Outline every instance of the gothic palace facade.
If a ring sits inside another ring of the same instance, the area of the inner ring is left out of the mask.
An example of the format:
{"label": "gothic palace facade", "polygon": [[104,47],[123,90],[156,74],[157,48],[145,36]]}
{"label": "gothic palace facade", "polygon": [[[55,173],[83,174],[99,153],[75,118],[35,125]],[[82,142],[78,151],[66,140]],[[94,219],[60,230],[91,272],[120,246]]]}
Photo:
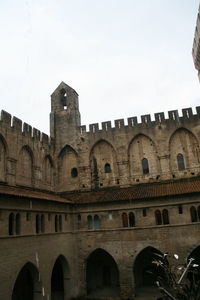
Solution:
{"label": "gothic palace facade", "polygon": [[[138,298],[153,286],[153,280],[147,272],[154,253],[178,253],[182,259],[191,255],[199,259],[200,245],[200,106],[193,112],[191,108],[183,109],[181,117],[176,110],[168,112],[168,118],[162,113],[156,113],[153,122],[150,115],[141,116],[141,121],[134,117],[128,119],[128,125],[124,125],[124,119],[116,120],[113,128],[110,122],[103,122],[100,129],[99,124],[91,124],[88,131],[85,126],[81,126],[77,92],[62,81],[51,97],[50,137],[6,112],[1,111],[0,130],[0,255],[1,259],[0,286],[0,300],[25,300],[110,299],[150,299],[150,297]],[[196,69],[200,71],[200,19],[198,15],[193,48],[193,56]]]}

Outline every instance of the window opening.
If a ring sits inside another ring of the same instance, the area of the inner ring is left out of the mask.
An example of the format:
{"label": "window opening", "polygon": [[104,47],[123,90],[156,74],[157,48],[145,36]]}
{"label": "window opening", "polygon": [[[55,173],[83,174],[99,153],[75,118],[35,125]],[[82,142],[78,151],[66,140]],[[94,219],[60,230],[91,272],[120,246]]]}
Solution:
{"label": "window opening", "polygon": [[149,174],[149,164],[147,159],[145,158],[142,159],[142,164],[143,174]]}
{"label": "window opening", "polygon": [[135,216],[133,212],[130,212],[129,215],[129,225],[130,227],[134,227],[135,225]]}
{"label": "window opening", "polygon": [[112,172],[111,167],[109,163],[106,163],[104,167],[105,174],[106,173],[111,173]]}
{"label": "window opening", "polygon": [[183,210],[182,205],[179,205],[178,208],[179,214],[183,214]]}
{"label": "window opening", "polygon": [[78,176],[78,172],[77,168],[72,168],[71,171],[71,177],[75,178],[76,177]]}
{"label": "window opening", "polygon": [[197,212],[195,207],[193,205],[190,209],[191,219],[192,222],[197,222]]}
{"label": "window opening", "polygon": [[160,210],[156,210],[155,213],[156,225],[162,225],[162,218]]}
{"label": "window opening", "polygon": [[9,216],[9,235],[14,235],[14,215],[12,212]]}
{"label": "window opening", "polygon": [[91,215],[90,214],[87,218],[88,224],[88,229],[93,229],[93,219]]}
{"label": "window opening", "polygon": [[128,217],[126,213],[123,213],[122,216],[122,221],[123,227],[128,227]]}
{"label": "window opening", "polygon": [[100,229],[100,219],[98,215],[95,215],[94,218],[94,229]]}
{"label": "window opening", "polygon": [[165,209],[162,211],[163,223],[164,224],[169,224],[169,218],[168,211],[169,210]]}
{"label": "window opening", "polygon": [[146,208],[144,208],[143,211],[143,217],[146,217],[147,215]]}
{"label": "window opening", "polygon": [[182,170],[186,170],[185,169],[184,157],[183,156],[180,152],[177,156],[177,160],[178,168],[180,171]]}

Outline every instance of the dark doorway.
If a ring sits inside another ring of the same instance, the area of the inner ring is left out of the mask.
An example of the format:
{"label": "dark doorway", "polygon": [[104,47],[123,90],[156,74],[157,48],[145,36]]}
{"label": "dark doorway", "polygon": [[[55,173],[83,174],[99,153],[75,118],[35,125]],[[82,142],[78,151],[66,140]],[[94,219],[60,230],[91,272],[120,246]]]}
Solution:
{"label": "dark doorway", "polygon": [[[27,263],[21,270],[15,282],[12,295],[12,300],[31,300],[42,299],[42,294],[41,283],[39,280],[39,275],[38,271],[35,266],[30,263]],[[36,299],[36,295],[37,293],[37,297]]]}
{"label": "dark doorway", "polygon": [[67,262],[64,256],[60,255],[57,259],[55,263],[52,271],[51,282],[51,300],[65,300],[70,299],[70,286],[69,267]]}
{"label": "dark doorway", "polygon": [[148,247],[144,249],[137,255],[137,256],[135,260],[134,269],[134,274],[136,291],[136,295],[138,295],[142,297],[147,297],[151,295],[153,296],[157,296],[158,290],[155,284],[156,281],[158,277],[163,277],[164,273],[161,267],[156,264],[152,262],[159,258],[157,255],[162,255],[162,253],[156,249],[152,247]]}
{"label": "dark doorway", "polygon": [[118,269],[116,263],[110,254],[108,254],[105,250],[101,249],[97,249],[90,255],[87,261],[86,274],[87,288],[87,292],[88,296],[93,297],[108,297],[119,296],[120,291],[119,284],[119,274]]}

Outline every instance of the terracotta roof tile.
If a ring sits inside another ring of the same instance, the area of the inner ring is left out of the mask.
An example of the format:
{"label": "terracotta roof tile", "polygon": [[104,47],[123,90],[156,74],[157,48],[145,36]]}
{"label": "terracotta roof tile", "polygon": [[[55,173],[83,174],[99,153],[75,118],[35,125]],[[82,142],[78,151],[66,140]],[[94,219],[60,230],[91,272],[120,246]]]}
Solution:
{"label": "terracotta roof tile", "polygon": [[21,187],[16,187],[4,185],[0,185],[0,194],[13,195],[13,196],[31,198],[35,198],[45,200],[61,202],[68,202],[67,200],[58,195],[54,193],[50,193],[41,191],[36,191],[34,190]]}
{"label": "terracotta roof tile", "polygon": [[77,203],[105,202],[108,202],[124,200],[144,199],[160,197],[176,195],[180,195],[194,193],[200,193],[200,180],[177,181],[162,183],[138,184],[131,187],[125,188],[108,188],[104,190],[95,191],[87,192],[82,192],[66,193],[62,195],[68,199]]}

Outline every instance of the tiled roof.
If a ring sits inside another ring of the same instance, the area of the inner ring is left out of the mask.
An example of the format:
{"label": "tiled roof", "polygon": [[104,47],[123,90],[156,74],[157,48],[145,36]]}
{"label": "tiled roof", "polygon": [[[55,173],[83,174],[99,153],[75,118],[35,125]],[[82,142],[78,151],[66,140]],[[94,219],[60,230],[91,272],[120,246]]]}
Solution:
{"label": "tiled roof", "polygon": [[200,193],[200,180],[188,180],[186,181],[178,181],[162,183],[140,184],[135,185],[131,187],[125,188],[110,188],[103,190],[87,192],[66,193],[62,195],[67,199],[77,203],[105,202],[108,202],[124,200],[144,199],[161,197],[168,196],[188,194],[195,193]]}
{"label": "tiled roof", "polygon": [[58,195],[54,193],[50,193],[41,191],[36,191],[32,189],[29,189],[21,187],[15,187],[4,185],[0,185],[0,194],[13,195],[13,196],[29,198],[35,198],[45,200],[61,202],[68,202],[67,200]]}

